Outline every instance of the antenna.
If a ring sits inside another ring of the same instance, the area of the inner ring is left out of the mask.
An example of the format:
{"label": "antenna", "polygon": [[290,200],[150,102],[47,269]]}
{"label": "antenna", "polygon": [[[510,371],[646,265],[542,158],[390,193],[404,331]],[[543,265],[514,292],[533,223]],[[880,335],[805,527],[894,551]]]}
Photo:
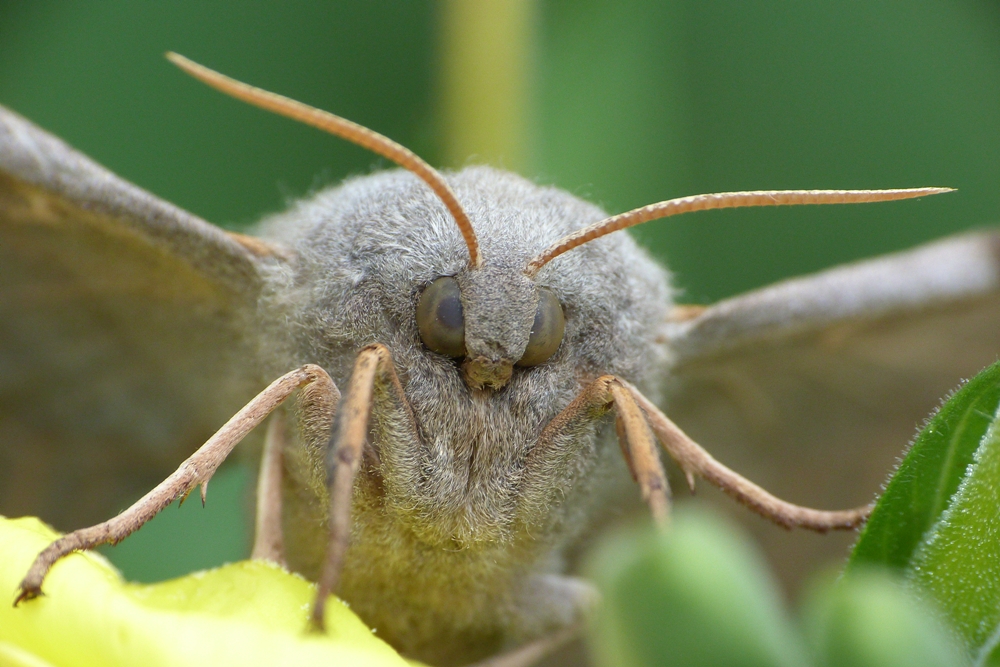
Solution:
{"label": "antenna", "polygon": [[753,191],[707,194],[684,197],[652,204],[607,218],[559,240],[529,262],[524,273],[533,278],[543,266],[556,257],[587,242],[625,228],[635,226],[652,220],[695,211],[730,208],[817,204],[841,204],[891,201],[921,197],[955,191],[950,188],[917,188],[913,189],[869,190],[813,190]]}
{"label": "antenna", "polygon": [[333,114],[277,94],[243,83],[212,70],[176,53],[168,52],[166,58],[191,76],[224,93],[258,107],[312,126],[347,140],[392,161],[415,174],[431,188],[451,213],[469,250],[471,268],[478,268],[482,262],[477,241],[472,225],[454,193],[441,174],[409,149],[386,137],[363,126]]}

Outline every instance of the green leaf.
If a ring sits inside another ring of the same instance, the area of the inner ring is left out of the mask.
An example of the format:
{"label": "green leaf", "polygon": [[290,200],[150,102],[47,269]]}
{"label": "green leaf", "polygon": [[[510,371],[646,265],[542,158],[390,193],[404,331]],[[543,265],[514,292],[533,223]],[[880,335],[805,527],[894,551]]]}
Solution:
{"label": "green leaf", "polygon": [[0,665],[70,667],[202,664],[249,667],[281,664],[322,666],[339,665],[386,667],[408,664],[376,636],[343,604],[331,596],[327,606],[328,630],[324,636],[305,632],[314,586],[302,578],[263,562],[241,562],[154,585],[127,584],[105,558],[92,552],[72,554],[55,565],[46,580],[42,597],[11,607],[17,585],[37,553],[59,535],[36,519],[0,519]]}
{"label": "green leaf", "polygon": [[917,437],[875,508],[854,549],[849,564],[849,569],[866,564],[882,564],[902,569],[908,566],[925,535],[939,519],[967,473],[982,439],[995,418],[1000,400],[1000,364],[994,364],[964,386],[940,408]]}
{"label": "green leaf", "polygon": [[604,602],[595,618],[590,638],[599,666],[632,667],[660,665],[753,667],[804,666],[805,652],[782,607],[776,587],[757,553],[738,532],[708,514],[683,510],[676,513],[669,532],[637,531],[620,534],[605,542],[589,563],[589,571],[601,590]]}
{"label": "green leaf", "polygon": [[853,553],[849,566],[849,574],[865,563],[883,563],[902,570],[912,588],[934,602],[952,626],[976,664],[1000,664],[1000,462],[1000,365],[995,364],[975,378],[952,397],[921,433],[886,490]]}
{"label": "green leaf", "polygon": [[896,571],[883,568],[857,568],[852,574],[835,583],[830,583],[814,591],[805,607],[805,625],[818,667],[948,667],[968,664],[961,645],[939,621],[933,608],[904,587],[901,576]]}
{"label": "green leaf", "polygon": [[909,579],[935,600],[965,641],[974,657],[990,653],[1000,642],[1000,419],[995,418],[982,439],[968,472],[935,526],[925,537],[911,560],[907,571]]}

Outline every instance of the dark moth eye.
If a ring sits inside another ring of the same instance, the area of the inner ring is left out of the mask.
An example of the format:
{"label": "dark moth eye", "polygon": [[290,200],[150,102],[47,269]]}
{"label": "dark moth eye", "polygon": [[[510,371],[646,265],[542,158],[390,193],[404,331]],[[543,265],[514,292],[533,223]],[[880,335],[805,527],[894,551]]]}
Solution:
{"label": "dark moth eye", "polygon": [[564,334],[565,320],[562,307],[554,293],[546,289],[540,289],[539,294],[539,299],[528,343],[523,355],[517,363],[518,366],[532,366],[542,363],[551,357],[560,346]]}
{"label": "dark moth eye", "polygon": [[420,297],[416,308],[416,318],[420,337],[426,347],[435,352],[451,357],[463,357],[466,353],[464,333],[464,320],[460,289],[456,280],[451,277],[441,277],[426,287]]}

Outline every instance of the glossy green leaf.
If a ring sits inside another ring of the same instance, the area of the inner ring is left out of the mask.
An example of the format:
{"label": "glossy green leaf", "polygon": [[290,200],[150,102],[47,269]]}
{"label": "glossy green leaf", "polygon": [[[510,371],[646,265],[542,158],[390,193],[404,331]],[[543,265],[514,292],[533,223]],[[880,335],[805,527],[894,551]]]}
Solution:
{"label": "glossy green leaf", "polygon": [[802,666],[805,656],[799,639],[788,620],[772,578],[755,550],[733,529],[708,514],[678,510],[667,533],[649,531],[620,534],[607,541],[591,561],[588,569],[602,591],[603,604],[591,631],[592,645],[598,664],[607,667],[634,667],[660,665],[750,667]]}
{"label": "glossy green leaf", "polygon": [[941,407],[918,436],[881,497],[853,551],[848,568],[869,564],[882,564],[902,569],[908,566],[925,535],[939,519],[966,476],[975,454],[995,417],[1000,401],[1000,364],[994,364],[965,385]]}
{"label": "glossy green leaf", "polygon": [[815,590],[805,607],[805,627],[813,650],[816,667],[950,667],[968,664],[963,648],[936,616],[936,610],[904,587],[901,575],[890,569],[869,567],[858,569],[849,576]]}
{"label": "glossy green leaf", "polygon": [[306,633],[308,612],[315,585],[264,562],[241,562],[154,585],[127,584],[106,560],[96,553],[74,553],[55,565],[45,583],[43,597],[11,607],[17,585],[33,559],[57,534],[36,519],[0,519],[0,664],[21,667],[76,667],[197,664],[246,667],[284,665],[403,667],[407,664],[392,648],[380,640],[342,603],[332,597],[327,606],[327,634]]}

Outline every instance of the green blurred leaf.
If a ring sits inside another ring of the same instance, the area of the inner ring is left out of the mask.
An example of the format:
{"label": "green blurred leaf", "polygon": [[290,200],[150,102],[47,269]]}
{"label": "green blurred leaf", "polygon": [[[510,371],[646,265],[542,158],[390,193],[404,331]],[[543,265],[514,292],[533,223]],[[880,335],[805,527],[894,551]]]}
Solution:
{"label": "green blurred leaf", "polygon": [[857,569],[850,576],[816,590],[805,607],[805,625],[818,667],[942,667],[968,664],[962,648],[935,616],[935,610],[904,587],[900,576],[887,569],[870,567]]}
{"label": "green blurred leaf", "polygon": [[945,403],[918,436],[881,497],[853,551],[848,569],[867,564],[882,564],[898,568],[907,567],[928,530],[937,522],[966,475],[983,438],[994,421],[1000,401],[1000,364],[995,364],[974,378]]}
{"label": "green blurred leaf", "polygon": [[678,511],[668,533],[647,531],[620,534],[608,540],[589,563],[589,571],[603,593],[603,604],[591,631],[592,644],[599,664],[609,667],[667,665],[715,665],[768,667],[805,664],[805,654],[781,604],[775,583],[754,549],[730,527],[702,512]]}

